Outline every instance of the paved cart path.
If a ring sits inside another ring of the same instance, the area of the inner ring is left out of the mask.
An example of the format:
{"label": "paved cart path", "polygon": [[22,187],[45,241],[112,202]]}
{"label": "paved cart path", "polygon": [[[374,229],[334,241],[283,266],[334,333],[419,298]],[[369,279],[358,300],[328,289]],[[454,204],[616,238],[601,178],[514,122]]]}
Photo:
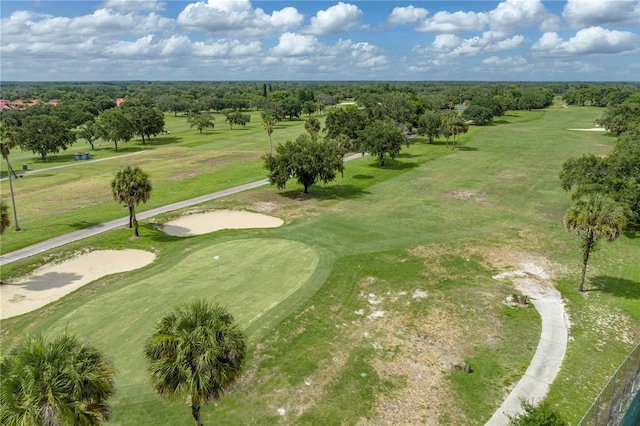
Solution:
{"label": "paved cart path", "polygon": [[[0,256],[0,266],[23,259],[67,244],[114,229],[128,223],[129,216],[92,226],[41,242]],[[209,194],[182,201],[135,214],[138,219],[146,219],[161,214],[192,206],[226,196],[263,186],[269,183],[268,179],[253,182],[222,190]],[[354,154],[344,158],[345,162],[361,158],[363,154]]]}
{"label": "paved cart path", "polygon": [[536,404],[544,397],[560,369],[566,351],[568,336],[568,328],[563,304],[560,295],[556,290],[532,302],[540,314],[542,321],[541,335],[538,346],[529,366],[524,375],[485,426],[503,426],[508,424],[510,416],[514,416],[523,412],[521,405],[521,398]]}

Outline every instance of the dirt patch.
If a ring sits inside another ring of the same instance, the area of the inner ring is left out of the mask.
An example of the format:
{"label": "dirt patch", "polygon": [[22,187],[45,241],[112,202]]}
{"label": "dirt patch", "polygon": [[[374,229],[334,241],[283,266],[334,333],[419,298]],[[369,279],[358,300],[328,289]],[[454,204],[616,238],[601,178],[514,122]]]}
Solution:
{"label": "dirt patch", "polygon": [[487,204],[487,200],[486,195],[481,192],[477,190],[456,190],[443,194],[444,198],[454,199],[467,200],[472,201],[476,203],[483,204]]}
{"label": "dirt patch", "polygon": [[[409,316],[392,310],[382,311],[390,294],[386,298],[365,294],[365,298],[370,307],[371,313],[364,319],[356,323],[369,343],[380,355],[371,362],[378,374],[382,379],[404,378],[405,386],[389,395],[379,395],[374,418],[360,421],[360,425],[439,424],[442,416],[446,415],[453,424],[465,424],[464,414],[450,406],[453,396],[446,378],[454,366],[463,363],[465,329],[459,326],[460,322],[452,313],[456,310],[452,307],[432,309],[422,317]],[[412,294],[393,295],[401,304],[408,304],[413,299],[427,297],[426,293],[417,288]],[[385,311],[384,317],[374,314]]]}

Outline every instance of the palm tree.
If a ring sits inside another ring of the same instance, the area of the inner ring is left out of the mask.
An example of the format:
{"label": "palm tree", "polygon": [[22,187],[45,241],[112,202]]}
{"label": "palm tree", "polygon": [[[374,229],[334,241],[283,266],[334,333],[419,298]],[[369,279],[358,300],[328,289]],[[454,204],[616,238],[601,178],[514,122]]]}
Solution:
{"label": "palm tree", "polygon": [[200,411],[201,405],[221,397],[224,392],[240,375],[246,355],[246,346],[243,333],[230,314],[222,306],[210,304],[203,299],[178,307],[156,324],[153,334],[146,340],[144,349],[148,364],[147,370],[150,382],[159,396],[174,399],[186,394],[196,426],[200,426]]}
{"label": "palm tree", "polygon": [[14,147],[16,143],[15,138],[16,134],[12,127],[3,122],[3,123],[0,127],[0,136],[1,140],[0,145],[0,152],[7,165],[7,172],[10,190],[12,205],[14,214],[15,230],[20,231],[18,221],[13,188],[12,177],[17,177],[10,164],[9,159],[10,149]]}
{"label": "palm tree", "polygon": [[611,199],[603,195],[597,193],[584,196],[576,201],[573,205],[568,208],[564,220],[565,229],[582,237],[583,261],[581,277],[578,289],[582,293],[586,272],[587,264],[590,253],[595,250],[599,239],[613,241],[619,237],[623,228],[626,226],[627,220],[623,207]]}
{"label": "palm tree", "polygon": [[138,167],[127,166],[126,168],[118,172],[111,184],[112,192],[114,199],[119,203],[123,203],[127,205],[129,209],[129,228],[135,227],[135,235],[139,237],[137,222],[135,212],[135,206],[141,202],[145,203],[149,200],[152,187],[148,174],[144,172]]}
{"label": "palm tree", "polygon": [[275,111],[271,110],[267,110],[262,112],[261,113],[261,117],[263,121],[263,126],[266,130],[270,140],[270,154],[272,154],[272,136],[274,126],[278,121],[277,115]]}
{"label": "palm tree", "polygon": [[103,353],[91,344],[80,341],[76,336],[65,333],[48,341],[42,334],[28,337],[4,355],[0,364],[0,406],[0,425],[98,425],[104,420],[109,420],[111,416],[111,407],[107,402],[115,393],[114,368]]}
{"label": "palm tree", "polygon": [[459,145],[460,133],[468,133],[468,125],[464,119],[459,116],[455,116],[451,123],[451,127],[454,138],[453,137],[453,142],[452,149],[456,148],[456,135],[457,137],[457,145],[459,149]]}

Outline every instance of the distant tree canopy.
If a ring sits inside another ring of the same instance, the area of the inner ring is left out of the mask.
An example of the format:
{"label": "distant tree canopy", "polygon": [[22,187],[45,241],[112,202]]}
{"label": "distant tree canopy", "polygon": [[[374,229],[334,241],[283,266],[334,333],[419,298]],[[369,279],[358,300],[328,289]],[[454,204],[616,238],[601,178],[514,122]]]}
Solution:
{"label": "distant tree canopy", "polygon": [[304,193],[308,194],[308,188],[319,182],[326,183],[335,180],[337,172],[345,170],[341,152],[337,144],[332,141],[323,141],[313,138],[308,134],[302,134],[293,141],[289,140],[282,144],[276,145],[276,154],[267,154],[263,156],[264,165],[269,175],[269,182],[280,189],[284,188],[288,180],[293,178],[304,187]]}
{"label": "distant tree canopy", "polygon": [[66,126],[64,122],[55,116],[47,115],[28,116],[23,120],[22,125],[18,128],[17,137],[18,145],[24,150],[31,151],[40,155],[42,160],[45,161],[48,154],[55,153],[65,150],[75,142],[76,138],[74,133]]}
{"label": "distant tree canopy", "polygon": [[207,128],[213,129],[215,125],[215,119],[211,113],[207,112],[190,112],[187,118],[187,122],[190,127],[194,127],[202,134],[203,130]]}
{"label": "distant tree canopy", "polygon": [[606,110],[604,116],[612,122],[618,123],[620,129],[625,129],[620,132],[614,147],[606,157],[598,157],[592,154],[587,154],[580,157],[567,159],[563,164],[560,174],[561,187],[568,191],[574,190],[573,196],[574,200],[588,194],[597,193],[605,195],[626,206],[630,221],[637,223],[640,219],[640,124],[636,115],[628,114],[628,109],[615,106]]}
{"label": "distant tree canopy", "polygon": [[389,118],[385,120],[374,120],[358,133],[358,145],[362,152],[368,152],[373,156],[377,158],[380,166],[383,167],[387,156],[393,159],[398,155],[405,140],[404,134],[401,128],[395,126]]}
{"label": "distant tree canopy", "polygon": [[356,139],[360,131],[364,129],[369,121],[363,111],[359,109],[354,105],[348,105],[343,108],[339,108],[329,111],[325,120],[325,130],[328,138],[333,139],[345,134],[349,139]]}
{"label": "distant tree canopy", "polygon": [[227,112],[225,115],[225,121],[230,125],[230,129],[232,129],[234,125],[239,125],[245,127],[247,123],[249,123],[252,117],[248,114],[244,114],[238,111],[235,112]]}
{"label": "distant tree canopy", "polygon": [[145,136],[148,140],[152,137],[162,133],[165,124],[163,113],[157,108],[150,106],[139,105],[139,106],[126,107],[125,111],[132,125],[135,134],[139,135],[142,139],[142,143],[145,144]]}
{"label": "distant tree canopy", "polygon": [[618,135],[619,135],[631,129],[640,127],[640,103],[635,103],[625,103],[607,108],[600,119],[596,120],[596,124],[603,126],[607,130]]}
{"label": "distant tree canopy", "polygon": [[123,111],[118,108],[112,108],[101,113],[98,117],[96,123],[102,138],[107,141],[114,142],[116,152],[117,151],[119,142],[127,142],[132,139],[135,129],[129,118],[125,115]]}
{"label": "distant tree canopy", "polygon": [[475,124],[479,125],[483,125],[488,123],[493,120],[493,113],[491,109],[476,104],[472,104],[463,111],[462,117],[467,120],[472,120]]}

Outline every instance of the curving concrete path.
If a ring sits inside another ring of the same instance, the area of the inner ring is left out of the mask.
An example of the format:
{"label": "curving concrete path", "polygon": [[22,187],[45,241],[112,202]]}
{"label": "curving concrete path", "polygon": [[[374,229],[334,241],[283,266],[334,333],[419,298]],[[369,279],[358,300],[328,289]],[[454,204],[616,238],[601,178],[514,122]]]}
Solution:
{"label": "curving concrete path", "polygon": [[568,336],[568,323],[560,294],[555,290],[536,300],[531,301],[541,316],[542,326],[541,334],[538,346],[529,366],[524,375],[491,418],[485,425],[490,426],[503,426],[508,424],[510,416],[514,416],[523,413],[520,400],[525,399],[535,405],[544,397],[560,369],[566,351]]}

